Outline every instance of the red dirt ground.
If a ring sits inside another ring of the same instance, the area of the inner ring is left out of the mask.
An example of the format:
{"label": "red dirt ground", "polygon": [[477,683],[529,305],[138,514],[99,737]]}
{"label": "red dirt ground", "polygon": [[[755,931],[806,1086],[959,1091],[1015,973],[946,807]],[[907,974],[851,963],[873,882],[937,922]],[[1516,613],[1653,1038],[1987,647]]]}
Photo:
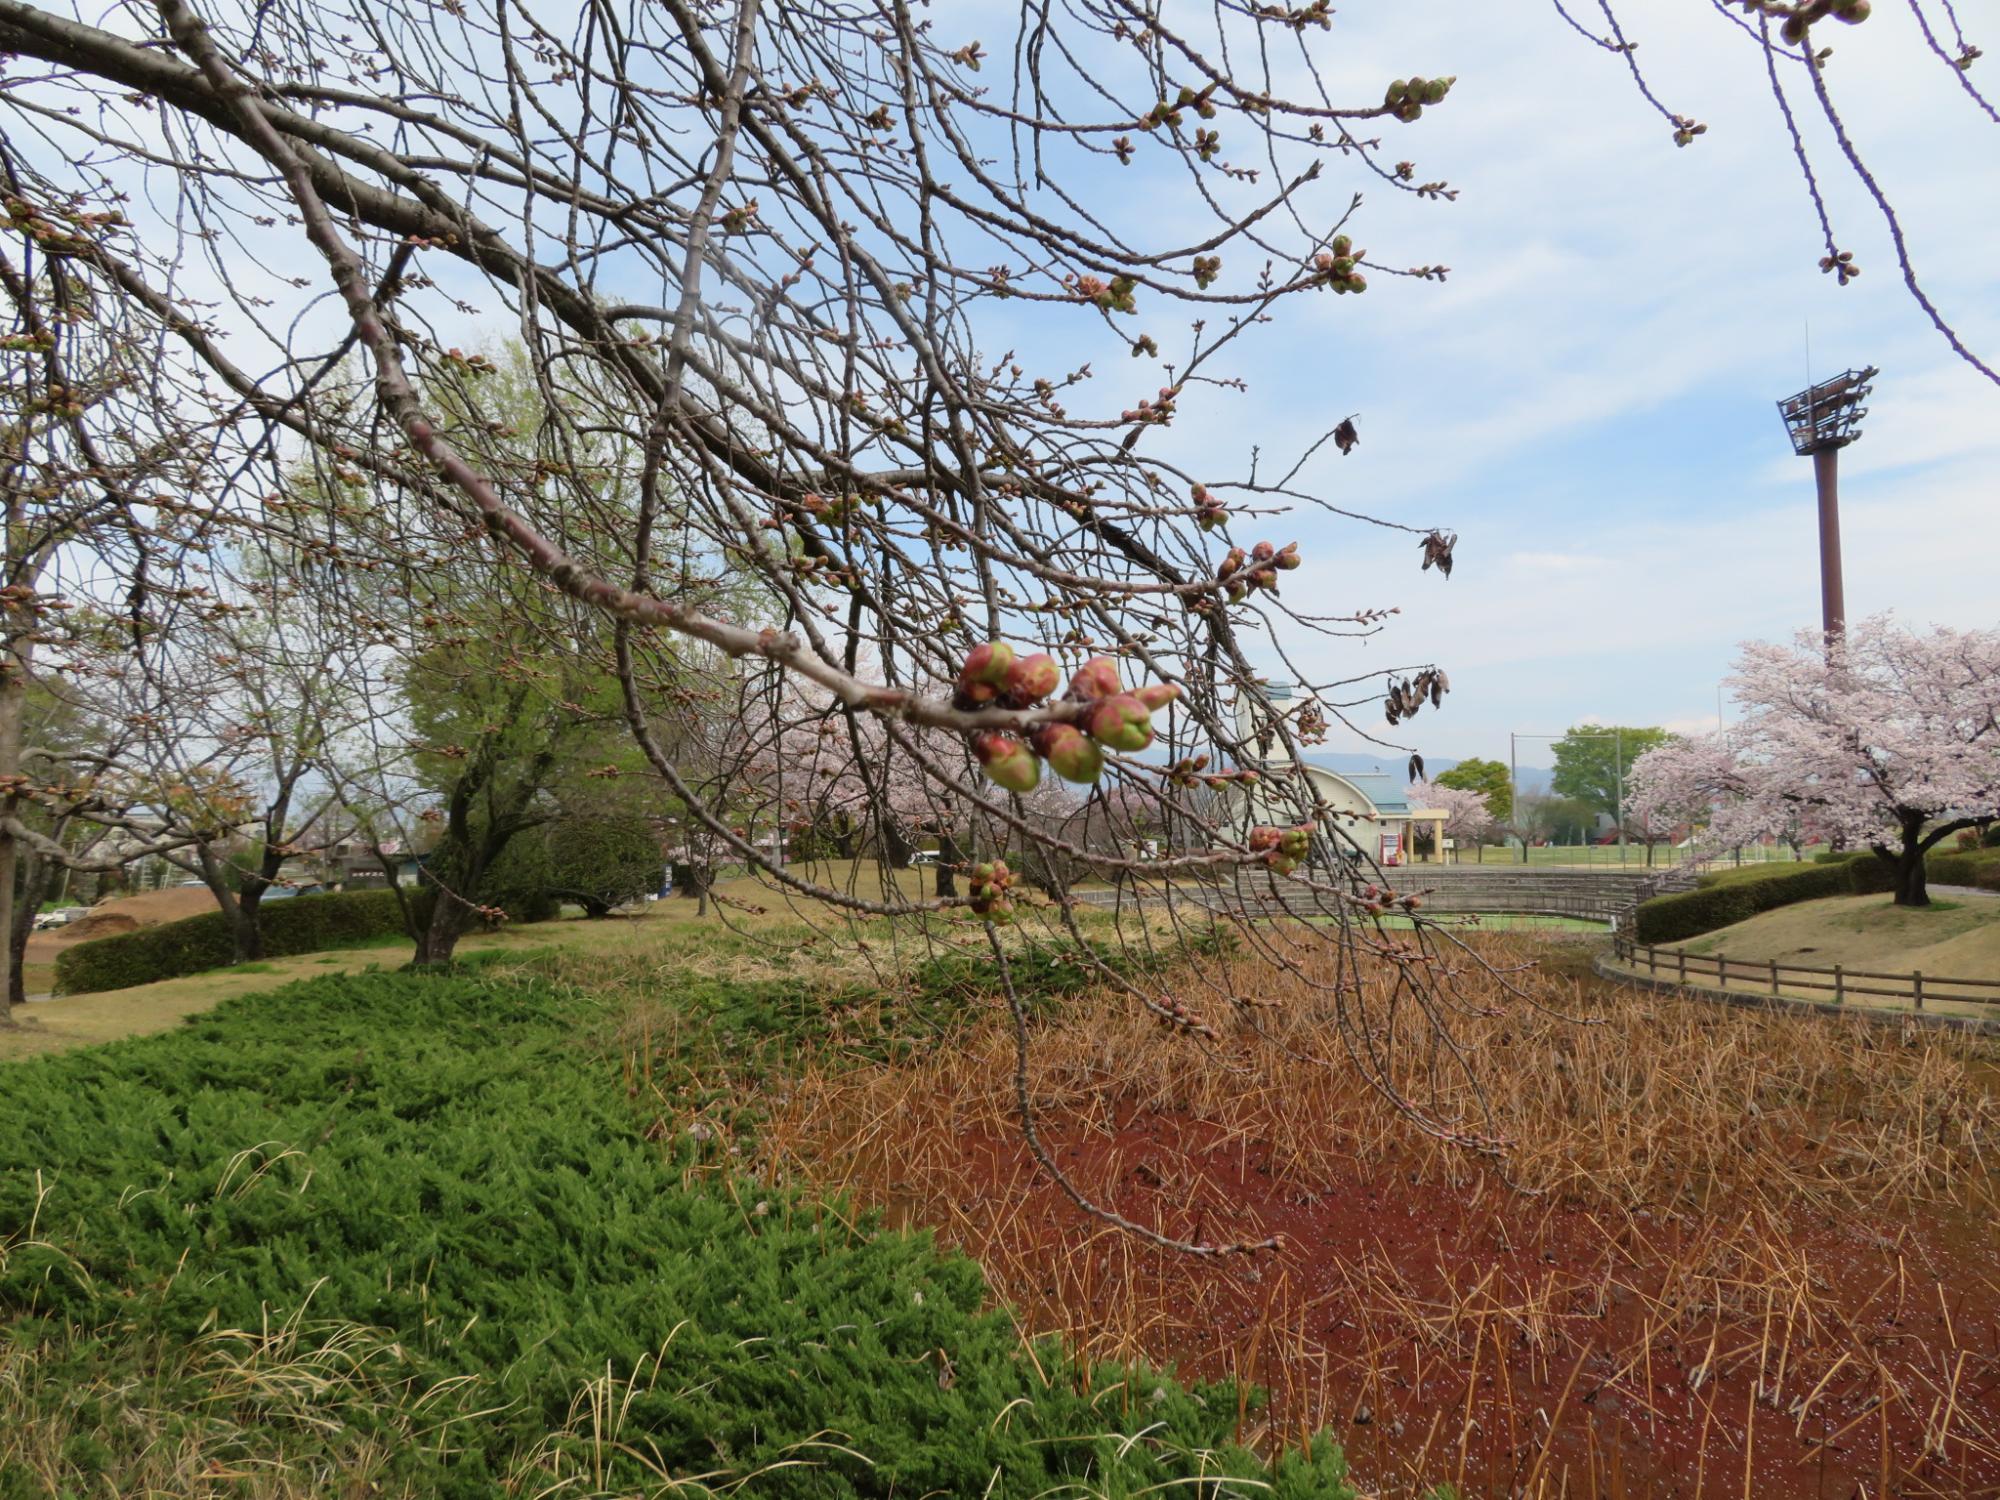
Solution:
{"label": "red dirt ground", "polygon": [[1228,1143],[1198,1122],[1152,1114],[1122,1117],[1116,1134],[1044,1125],[1047,1144],[1073,1178],[1132,1218],[1176,1233],[1232,1239],[1281,1232],[1287,1244],[1278,1254],[1207,1262],[1147,1250],[1083,1217],[1035,1167],[1018,1136],[971,1135],[941,1146],[920,1180],[900,1183],[890,1217],[946,1225],[944,1236],[979,1257],[1034,1328],[1063,1328],[1059,1307],[1159,1306],[1144,1352],[1204,1378],[1243,1375],[1272,1391],[1269,1410],[1244,1414],[1242,1437],[1280,1443],[1323,1423],[1338,1433],[1359,1481],[1399,1495],[1450,1480],[1467,1496],[1741,1497],[1758,1500],[2000,1495],[2000,1233],[1967,1215],[1918,1213],[1897,1226],[1829,1216],[1775,1223],[1756,1210],[1704,1211],[1689,1188],[1682,1206],[1624,1216],[1515,1192],[1488,1175],[1445,1186],[1381,1160],[1307,1192],[1278,1184],[1255,1144]]}

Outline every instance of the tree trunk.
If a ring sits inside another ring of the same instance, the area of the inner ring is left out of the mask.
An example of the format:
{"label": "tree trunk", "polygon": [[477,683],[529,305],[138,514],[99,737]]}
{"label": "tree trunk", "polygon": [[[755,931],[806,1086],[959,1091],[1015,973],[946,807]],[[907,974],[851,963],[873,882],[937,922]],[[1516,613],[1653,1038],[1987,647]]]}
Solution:
{"label": "tree trunk", "polygon": [[30,855],[22,863],[21,894],[16,906],[8,956],[8,1004],[15,1007],[24,1004],[27,998],[24,974],[26,946],[33,930],[33,921],[50,889],[54,872],[47,860]]}
{"label": "tree trunk", "polygon": [[912,843],[895,820],[885,815],[880,822],[881,845],[885,862],[890,869],[898,871],[909,868],[913,851]]}
{"label": "tree trunk", "polygon": [[1923,853],[1914,841],[1907,840],[1896,856],[1896,884],[1893,904],[1905,907],[1923,907],[1929,904]]}
{"label": "tree trunk", "polygon": [[938,831],[938,862],[935,868],[934,895],[940,898],[954,898],[958,895],[955,878],[957,867],[964,862],[964,854],[953,829],[942,826]]}
{"label": "tree trunk", "polygon": [[424,930],[418,935],[412,965],[419,968],[442,966],[451,963],[456,944],[464,930],[466,907],[447,892],[440,890]]}
{"label": "tree trunk", "polygon": [[259,961],[264,955],[261,926],[256,907],[247,904],[239,897],[232,918],[232,931],[237,963]]}

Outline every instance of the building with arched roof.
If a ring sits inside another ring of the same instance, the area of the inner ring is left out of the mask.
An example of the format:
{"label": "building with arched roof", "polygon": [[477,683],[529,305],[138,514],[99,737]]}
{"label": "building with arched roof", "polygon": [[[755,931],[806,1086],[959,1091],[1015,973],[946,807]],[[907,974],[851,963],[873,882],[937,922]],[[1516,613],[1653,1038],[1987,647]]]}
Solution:
{"label": "building with arched roof", "polygon": [[[1238,736],[1259,753],[1250,763],[1260,774],[1260,782],[1243,797],[1243,824],[1288,823],[1297,816],[1292,796],[1280,787],[1303,792],[1304,800],[1320,811],[1315,818],[1341,846],[1350,843],[1365,857],[1385,866],[1410,862],[1419,828],[1428,827],[1432,836],[1427,842],[1433,851],[1441,849],[1441,830],[1447,816],[1442,810],[1414,807],[1409,800],[1407,783],[1401,777],[1378,770],[1366,773],[1338,770],[1312,762],[1310,757],[1295,761],[1281,740],[1266,727],[1261,734],[1254,703],[1246,693],[1237,700]],[[1265,684],[1258,692],[1276,714],[1290,716],[1306,705],[1288,684]]]}

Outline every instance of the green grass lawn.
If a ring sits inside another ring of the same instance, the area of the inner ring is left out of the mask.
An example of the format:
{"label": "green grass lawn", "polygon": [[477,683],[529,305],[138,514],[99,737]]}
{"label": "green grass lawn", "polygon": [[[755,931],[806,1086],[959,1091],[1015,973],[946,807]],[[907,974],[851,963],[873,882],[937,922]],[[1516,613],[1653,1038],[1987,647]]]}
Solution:
{"label": "green grass lawn", "polygon": [[1677,945],[1692,953],[1823,967],[1838,963],[1848,968],[1903,973],[1918,970],[1934,976],[2000,979],[2000,899],[1935,900],[1926,908],[1900,908],[1887,896],[1832,897],[1783,907]]}
{"label": "green grass lawn", "polygon": [[0,1065],[0,1500],[91,1495],[488,1497],[497,1495],[850,1497],[1347,1495],[1341,1462],[1326,1440],[1271,1469],[1232,1445],[1237,1400],[1143,1371],[1086,1370],[1050,1344],[1026,1347],[970,1262],[736,1173],[732,1149],[756,1129],[755,1086],[838,1028],[845,1048],[959,1011],[919,985],[895,1007],[802,981],[750,982],[663,967],[655,950],[603,927],[535,954],[531,932],[455,974],[344,973],[231,999],[162,1034]]}

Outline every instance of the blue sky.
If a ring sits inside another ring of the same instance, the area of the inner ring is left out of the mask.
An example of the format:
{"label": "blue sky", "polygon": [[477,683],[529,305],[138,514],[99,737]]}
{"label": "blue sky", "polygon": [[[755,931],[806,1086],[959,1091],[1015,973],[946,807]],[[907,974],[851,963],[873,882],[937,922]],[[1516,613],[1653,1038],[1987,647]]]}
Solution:
{"label": "blue sky", "polygon": [[[1865,271],[1846,289],[1818,271],[1819,231],[1754,47],[1718,13],[1682,0],[1637,0],[1618,11],[1663,102],[1710,125],[1693,147],[1678,150],[1617,59],[1584,43],[1545,5],[1418,4],[1345,6],[1335,18],[1335,95],[1367,100],[1393,75],[1457,73],[1454,94],[1386,148],[1462,189],[1457,203],[1425,203],[1367,186],[1354,232],[1376,260],[1454,267],[1445,286],[1375,277],[1366,297],[1302,299],[1233,363],[1251,394],[1206,396],[1198,418],[1176,424],[1161,451],[1237,468],[1253,441],[1280,455],[1350,411],[1360,411],[1361,447],[1344,460],[1328,448],[1301,479],[1340,506],[1459,532],[1459,566],[1449,583],[1419,572],[1412,538],[1310,515],[1267,523],[1273,541],[1300,538],[1307,562],[1285,591],[1322,609],[1400,605],[1389,633],[1366,645],[1287,637],[1316,675],[1346,675],[1358,660],[1438,660],[1455,684],[1444,710],[1405,727],[1427,756],[1506,755],[1508,732],[1556,730],[1583,718],[1711,729],[1735,643],[1817,624],[1819,610],[1811,464],[1792,456],[1773,403],[1806,383],[1808,323],[1814,376],[1869,362],[1883,367],[1863,440],[1842,457],[1849,616],[1891,609],[1912,624],[1995,625],[2000,390],[1955,358],[1902,287],[1882,220],[1838,155],[1796,65],[1793,96],[1838,233]],[[1831,83],[1860,151],[1889,188],[1925,286],[1976,351],[2000,356],[2000,133],[1923,47],[1909,10],[1883,4],[1864,27],[1822,26]],[[1336,736],[1327,750],[1363,750],[1360,740]]]}
{"label": "blue sky", "polygon": [[[1372,104],[1394,76],[1456,74],[1453,95],[1412,127],[1379,121],[1385,154],[1460,189],[1457,202],[1420,202],[1337,160],[1313,198],[1315,230],[1360,189],[1352,231],[1377,262],[1452,266],[1444,285],[1375,275],[1365,297],[1301,296],[1229,352],[1223,372],[1244,378],[1248,393],[1205,391],[1143,448],[1219,478],[1244,471],[1254,444],[1279,469],[1342,416],[1358,411],[1362,445],[1345,459],[1328,446],[1304,470],[1299,484],[1336,505],[1461,536],[1453,578],[1418,572],[1414,538],[1312,513],[1233,526],[1236,541],[1299,539],[1306,565],[1285,580],[1286,599],[1325,613],[1398,606],[1390,629],[1366,644],[1286,631],[1286,645],[1317,679],[1345,678],[1373,663],[1439,662],[1455,684],[1445,708],[1408,724],[1403,741],[1434,759],[1506,755],[1509,731],[1552,731],[1587,718],[1708,729],[1736,642],[1817,624],[1817,573],[1810,464],[1791,456],[1773,402],[1807,383],[1807,324],[1815,376],[1864,362],[1883,367],[1863,441],[1843,456],[1849,615],[1895,609],[1907,622],[1993,626],[2000,389],[1954,358],[1901,286],[1882,219],[1837,154],[1795,64],[1790,82],[1842,243],[1865,269],[1846,289],[1818,272],[1819,232],[1755,48],[1724,15],[1689,0],[1622,0],[1619,15],[1661,99],[1710,128],[1687,150],[1637,94],[1621,60],[1579,39],[1544,0],[1350,0],[1310,42],[1338,103]],[[1891,191],[1926,286],[1976,351],[2000,358],[2000,132],[1924,49],[1909,8],[1882,1],[1867,25],[1817,29],[1855,141]],[[1097,378],[1068,404],[1108,415],[1162,383],[1159,368],[1128,358],[1122,339],[1151,331],[1170,357],[1185,341],[1186,305],[1159,301],[1111,332],[1081,308],[985,304],[980,339],[993,355],[1012,343],[1038,374],[1092,362]],[[1186,243],[1204,230],[1186,178],[1144,149],[1131,169],[1085,158],[1069,184],[1147,247]],[[1006,92],[1006,36],[1019,11],[996,0],[939,0],[930,13],[954,42],[980,35],[996,58],[979,80]],[[487,310],[439,329],[469,345],[512,331],[493,303],[439,257],[429,267]],[[339,322],[322,280],[299,294],[239,258],[229,269],[238,292],[318,300],[307,320]],[[1994,53],[1971,76],[2000,92],[2000,34],[1973,35]],[[1254,147],[1240,121],[1224,117],[1225,154]],[[1239,205],[1263,197],[1270,181],[1216,192]],[[1231,250],[1228,274],[1241,287],[1255,271],[1250,257]],[[1327,752],[1372,749],[1356,737],[1335,736]],[[1960,6],[1976,28],[1994,9]]]}

